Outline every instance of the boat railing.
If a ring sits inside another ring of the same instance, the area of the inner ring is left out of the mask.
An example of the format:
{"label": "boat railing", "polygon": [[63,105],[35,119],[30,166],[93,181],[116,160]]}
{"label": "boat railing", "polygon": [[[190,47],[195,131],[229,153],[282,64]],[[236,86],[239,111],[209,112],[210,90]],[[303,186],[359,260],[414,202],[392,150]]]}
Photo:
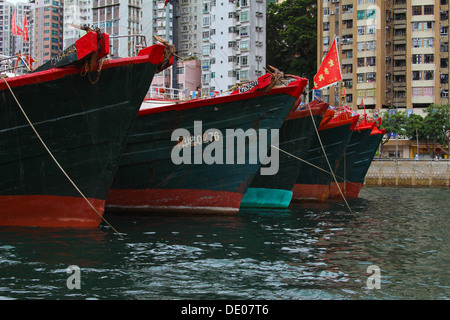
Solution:
{"label": "boat railing", "polygon": [[154,99],[175,100],[188,100],[194,98],[195,98],[195,96],[193,97],[188,94],[187,90],[176,89],[162,86],[151,86],[146,96],[146,99]]}
{"label": "boat railing", "polygon": [[129,47],[131,48],[135,48],[133,50],[132,56],[137,56],[139,51],[140,50],[147,47],[147,42],[146,37],[145,35],[137,34],[131,34],[129,35],[116,35],[108,37],[111,39],[128,38],[129,38],[128,43],[129,41]]}
{"label": "boat railing", "polygon": [[[27,73],[31,71],[31,67],[23,55],[17,54],[19,55],[11,56],[0,55],[0,73],[3,74],[11,73],[12,74],[18,74],[17,70],[25,69],[25,73]],[[22,64],[18,64],[21,60]]]}

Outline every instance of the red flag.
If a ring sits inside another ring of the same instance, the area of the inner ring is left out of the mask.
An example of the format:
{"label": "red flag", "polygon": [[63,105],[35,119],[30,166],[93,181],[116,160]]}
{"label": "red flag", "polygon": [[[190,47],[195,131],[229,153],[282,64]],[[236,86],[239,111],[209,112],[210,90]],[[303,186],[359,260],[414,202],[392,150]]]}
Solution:
{"label": "red flag", "polygon": [[314,78],[314,89],[318,89],[326,87],[335,83],[342,79],[339,57],[337,49],[337,42],[336,37],[331,45],[330,49],[325,57],[322,62],[317,73]]}
{"label": "red flag", "polygon": [[13,35],[18,35],[17,30],[17,28],[15,20],[15,13],[13,13],[11,21],[11,26]]}
{"label": "red flag", "polygon": [[23,36],[23,30],[16,24],[15,13],[13,13],[11,23],[12,27],[12,31],[13,35],[18,36]]}
{"label": "red flag", "polygon": [[361,101],[361,106],[363,107],[364,111],[365,113],[366,111],[365,110],[365,106],[363,102],[363,98]]}
{"label": "red flag", "polygon": [[26,43],[27,42],[29,41],[28,27],[27,16],[28,15],[24,14],[24,18],[23,25],[24,28],[23,37]]}
{"label": "red flag", "polygon": [[169,1],[170,0],[165,0],[165,2],[164,6],[166,6]]}

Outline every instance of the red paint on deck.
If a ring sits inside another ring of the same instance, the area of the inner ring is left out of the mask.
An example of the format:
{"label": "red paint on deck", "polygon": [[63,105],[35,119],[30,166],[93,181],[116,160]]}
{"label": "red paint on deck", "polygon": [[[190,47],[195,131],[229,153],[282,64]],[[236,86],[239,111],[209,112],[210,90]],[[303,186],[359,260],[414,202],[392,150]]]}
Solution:
{"label": "red paint on deck", "polygon": [[[91,207],[84,198],[78,197],[70,197],[43,195],[8,195],[4,196],[0,196],[0,226],[27,226],[50,227],[98,227],[101,221],[100,217]],[[105,201],[97,199],[88,199],[100,215],[103,215]]]}
{"label": "red paint on deck", "polygon": [[145,211],[199,213],[208,213],[237,214],[243,195],[242,193],[226,191],[218,191],[195,189],[147,189],[141,190],[123,189],[121,190],[111,190],[108,196],[106,206],[107,210],[112,210],[116,211],[127,210]]}

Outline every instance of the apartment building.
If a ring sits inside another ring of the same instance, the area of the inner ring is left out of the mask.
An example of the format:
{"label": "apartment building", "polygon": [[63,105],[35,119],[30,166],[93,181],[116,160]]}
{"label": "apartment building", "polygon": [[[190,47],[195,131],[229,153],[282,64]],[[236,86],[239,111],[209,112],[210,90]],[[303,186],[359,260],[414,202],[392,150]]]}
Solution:
{"label": "apartment building", "polygon": [[64,1],[60,0],[35,0],[34,16],[32,23],[34,27],[33,34],[34,44],[33,42],[32,54],[33,58],[37,61],[35,65],[36,67],[50,60],[52,56],[57,54],[63,50],[63,23]]}
{"label": "apartment building", "polygon": [[[9,2],[0,1],[0,55],[11,56],[18,53],[29,54],[31,51],[31,28],[32,24],[29,23],[32,18],[32,13],[34,6],[32,3],[18,2],[14,4]],[[12,30],[12,19],[14,13],[17,26],[22,30],[25,28],[23,26],[25,15],[27,16],[28,40],[27,42],[24,37],[19,35],[14,36]]]}
{"label": "apartment building", "polygon": [[11,20],[14,9],[15,9],[13,4],[8,2],[0,1],[0,54],[6,56],[10,56],[15,54],[14,45],[14,38],[11,31]]}
{"label": "apartment building", "polygon": [[[422,113],[423,109],[432,103],[448,103],[448,45],[449,41],[448,30],[448,0],[318,0],[318,45],[317,60],[319,65],[335,37],[338,41],[343,79],[341,83],[323,91],[321,95],[333,105],[344,103],[356,110],[364,103],[365,108],[377,110],[394,107],[405,108],[410,112]],[[343,94],[345,86],[345,101]]]}
{"label": "apartment building", "polygon": [[93,0],[64,0],[64,26],[63,47],[66,48],[71,45],[85,33],[85,32],[78,27],[86,26],[92,26],[92,10]]}
{"label": "apartment building", "polygon": [[123,57],[136,55],[139,49],[145,46],[144,38],[139,36],[145,36],[146,40],[152,37],[152,29],[153,17],[151,13],[155,1],[143,0],[92,0],[92,25],[95,29],[97,27],[110,35],[110,54],[114,57]]}
{"label": "apartment building", "polygon": [[264,68],[266,64],[265,58],[266,48],[266,0],[218,0],[216,1],[203,1],[203,13],[201,22],[202,28],[202,45],[201,49],[202,57],[202,88],[203,94],[226,91],[237,83],[252,80],[265,73]]}

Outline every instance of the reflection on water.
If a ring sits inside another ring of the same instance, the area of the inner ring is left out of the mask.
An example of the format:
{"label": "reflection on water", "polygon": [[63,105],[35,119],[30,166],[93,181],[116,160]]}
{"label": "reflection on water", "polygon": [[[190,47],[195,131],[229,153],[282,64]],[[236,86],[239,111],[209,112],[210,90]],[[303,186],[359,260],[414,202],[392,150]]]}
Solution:
{"label": "reflection on water", "polygon": [[[362,191],[359,199],[349,201],[352,212],[341,202],[295,204],[288,210],[243,210],[236,216],[166,215],[105,215],[109,222],[125,237],[122,241],[108,226],[92,229],[0,228],[0,299],[46,298],[51,299],[336,299],[450,299],[448,269],[449,258],[448,232],[450,224],[448,203],[449,189],[415,189],[369,188]],[[68,276],[66,270],[71,264],[81,267],[81,290],[68,290],[66,284]],[[371,264],[381,268],[381,289],[367,289],[367,279],[372,275],[366,271]]]}

